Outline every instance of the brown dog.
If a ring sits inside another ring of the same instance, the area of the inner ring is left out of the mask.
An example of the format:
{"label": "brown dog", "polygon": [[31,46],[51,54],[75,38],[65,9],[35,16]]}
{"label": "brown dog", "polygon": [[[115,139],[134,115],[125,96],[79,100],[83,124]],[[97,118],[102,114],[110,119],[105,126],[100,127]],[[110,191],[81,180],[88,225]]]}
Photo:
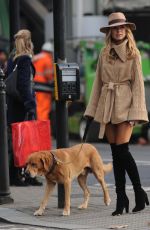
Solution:
{"label": "brown dog", "polygon": [[42,215],[48,202],[48,199],[50,194],[54,188],[56,183],[64,184],[65,194],[65,206],[63,211],[63,215],[70,215],[70,201],[71,183],[73,179],[77,177],[79,185],[80,185],[84,193],[84,201],[79,207],[79,209],[87,209],[90,194],[88,189],[86,183],[87,176],[89,172],[93,173],[101,185],[103,190],[104,196],[104,204],[109,205],[111,201],[109,195],[109,194],[104,178],[104,174],[112,170],[112,163],[107,164],[103,164],[102,160],[100,156],[95,147],[90,144],[80,144],[69,148],[65,148],[48,151],[43,151],[32,153],[29,157],[27,161],[27,165],[26,172],[32,177],[39,175],[44,175],[47,181],[45,193],[44,197],[40,205],[40,208],[36,211],[35,211],[34,215]]}

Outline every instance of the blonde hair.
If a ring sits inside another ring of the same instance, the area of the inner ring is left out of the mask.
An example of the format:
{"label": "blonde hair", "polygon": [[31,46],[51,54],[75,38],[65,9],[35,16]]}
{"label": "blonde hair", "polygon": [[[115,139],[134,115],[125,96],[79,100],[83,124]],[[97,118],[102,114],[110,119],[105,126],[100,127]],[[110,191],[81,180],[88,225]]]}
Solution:
{"label": "blonde hair", "polygon": [[[133,34],[131,30],[127,25],[126,28],[126,38],[128,39],[127,44],[127,58],[128,60],[133,58],[137,55],[140,55],[140,53],[136,45],[136,44]],[[109,30],[106,34],[105,41],[104,54],[110,59],[112,59],[112,55],[110,53],[111,45],[112,41],[111,36],[111,29],[109,29]]]}
{"label": "blonde hair", "polygon": [[21,29],[23,30],[19,30],[14,36],[15,42],[15,47],[16,49],[14,59],[15,59],[20,56],[25,55],[27,55],[32,56],[33,54],[33,44],[31,40],[31,33],[30,31],[26,29]]}

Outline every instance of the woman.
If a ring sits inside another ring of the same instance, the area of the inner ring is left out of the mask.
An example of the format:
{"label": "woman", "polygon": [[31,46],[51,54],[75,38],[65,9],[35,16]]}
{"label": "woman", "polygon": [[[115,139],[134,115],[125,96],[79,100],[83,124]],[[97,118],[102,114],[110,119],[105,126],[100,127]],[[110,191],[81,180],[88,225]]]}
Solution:
{"label": "woman", "polygon": [[[33,46],[31,39],[31,34],[29,30],[19,30],[15,35],[14,37],[15,41],[15,47],[8,62],[7,69],[7,75],[8,75],[12,72],[16,65],[17,63],[18,72],[17,87],[22,99],[23,100],[19,101],[14,98],[7,95],[7,103],[8,109],[7,114],[7,118],[9,129],[9,137],[12,137],[11,136],[11,132],[10,125],[11,123],[20,122],[26,120],[34,119],[35,118],[35,114],[36,106],[34,92],[33,92],[31,83],[34,73],[34,68],[32,64]],[[10,184],[15,185],[22,186],[30,184],[35,185],[41,185],[41,183],[36,180],[31,179],[31,178],[27,180],[25,177],[23,169],[21,169],[14,167],[12,150],[11,139],[12,138],[9,138],[9,149],[10,154],[9,155],[11,159],[10,166]]]}
{"label": "woman", "polygon": [[145,102],[144,86],[142,74],[141,61],[140,53],[136,46],[132,31],[136,29],[135,24],[127,22],[124,14],[120,12],[109,14],[108,21],[109,19],[109,25],[100,29],[100,31],[106,34],[105,46],[100,55],[98,61],[96,75],[89,103],[86,109],[85,114],[89,121],[93,119],[100,123],[100,132],[99,137],[102,139],[105,133],[112,150],[113,164],[117,198],[116,210],[112,214],[113,216],[122,214],[124,209],[128,212],[129,210],[129,201],[125,191],[125,184],[126,182],[125,175],[126,171],[131,181],[132,182],[135,194],[135,206],[132,211],[137,212],[145,208],[145,204],[149,205],[147,194],[142,188],[138,171],[135,161],[129,151],[128,145],[132,133],[133,127],[136,124],[148,122],[148,119]]}

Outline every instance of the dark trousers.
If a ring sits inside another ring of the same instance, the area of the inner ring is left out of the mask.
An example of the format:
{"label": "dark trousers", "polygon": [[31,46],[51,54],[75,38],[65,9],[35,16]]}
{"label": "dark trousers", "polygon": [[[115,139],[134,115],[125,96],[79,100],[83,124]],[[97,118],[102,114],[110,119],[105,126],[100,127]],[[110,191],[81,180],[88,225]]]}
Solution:
{"label": "dark trousers", "polygon": [[12,127],[8,126],[8,148],[9,164],[9,173],[10,185],[16,184],[15,183],[19,180],[24,180],[24,173],[23,168],[21,168],[15,167],[14,162],[14,158],[12,143],[12,133],[11,128]]}

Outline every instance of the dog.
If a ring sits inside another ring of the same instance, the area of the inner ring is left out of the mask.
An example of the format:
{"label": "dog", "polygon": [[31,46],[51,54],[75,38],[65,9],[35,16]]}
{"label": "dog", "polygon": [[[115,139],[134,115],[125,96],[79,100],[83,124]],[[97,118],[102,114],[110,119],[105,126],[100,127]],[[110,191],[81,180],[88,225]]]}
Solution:
{"label": "dog", "polygon": [[63,212],[63,215],[66,216],[70,215],[70,203],[71,183],[74,178],[77,178],[79,184],[83,191],[84,195],[84,202],[77,208],[82,209],[87,209],[88,205],[90,193],[87,187],[86,182],[88,173],[91,172],[94,174],[100,184],[101,184],[104,195],[104,204],[109,205],[111,201],[106,183],[105,182],[104,177],[105,173],[112,171],[112,163],[104,164],[97,150],[93,145],[85,143],[86,144],[80,144],[72,146],[74,147],[55,149],[57,150],[35,152],[30,155],[27,160],[26,173],[33,178],[38,175],[44,175],[46,179],[46,185],[45,194],[43,199],[38,210],[35,211],[34,215],[39,216],[43,215],[48,202],[49,195],[51,194],[57,182],[64,185],[65,195],[65,204]]}

